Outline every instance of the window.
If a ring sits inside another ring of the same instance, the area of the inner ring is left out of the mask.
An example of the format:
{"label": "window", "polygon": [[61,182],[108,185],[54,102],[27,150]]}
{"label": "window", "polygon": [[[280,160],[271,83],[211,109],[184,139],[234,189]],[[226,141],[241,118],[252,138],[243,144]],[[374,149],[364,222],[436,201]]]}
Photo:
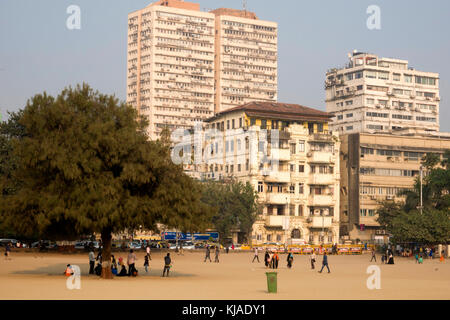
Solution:
{"label": "window", "polygon": [[353,104],[353,100],[348,100],[350,101],[346,101],[345,103],[348,107],[348,105],[352,105]]}
{"label": "window", "polygon": [[411,83],[412,81],[412,75],[406,75],[405,73],[404,77],[404,81],[408,83]]}
{"label": "window", "polygon": [[267,242],[271,242],[272,240],[272,235],[268,234],[267,237]]}
{"label": "window", "polygon": [[377,117],[388,118],[388,114],[386,113],[369,112],[366,112],[366,116],[371,117]]}
{"label": "window", "polygon": [[348,113],[347,115],[346,113],[346,118],[350,118],[353,117],[353,113]]}
{"label": "window", "polygon": [[317,126],[317,130],[319,133],[323,132],[323,123],[318,123]]}
{"label": "window", "polygon": [[356,88],[357,91],[363,90],[363,85],[358,85]]}
{"label": "window", "polygon": [[394,73],[393,76],[393,80],[396,81],[400,81],[401,79],[401,74]]}
{"label": "window", "polygon": [[366,100],[367,104],[370,104],[371,105],[375,103],[375,99],[371,98],[367,98]]}
{"label": "window", "polygon": [[342,120],[343,119],[343,115],[338,115],[337,118],[338,120]]}
{"label": "window", "polygon": [[262,121],[261,119],[261,129],[266,129],[267,127],[267,120],[263,119]]}
{"label": "window", "polygon": [[304,165],[299,165],[299,172],[302,173],[304,172]]}
{"label": "window", "polygon": [[417,84],[428,85],[432,85],[432,86],[436,85],[436,79],[434,78],[419,76],[415,76],[415,81]]}
{"label": "window", "polygon": [[295,154],[296,152],[296,144],[292,143],[291,145],[290,143],[290,152],[291,154]]}
{"label": "window", "polygon": [[353,130],[353,126],[346,126],[346,130],[348,131]]}
{"label": "window", "polygon": [[255,118],[251,118],[250,121],[250,125],[252,126],[256,124],[256,119]]}
{"label": "window", "polygon": [[230,122],[231,121],[227,120],[227,130],[230,129]]}
{"label": "window", "polygon": [[273,190],[273,185],[272,184],[268,184],[267,187],[267,192],[271,193]]}
{"label": "window", "polygon": [[421,121],[432,122],[436,122],[436,118],[432,117],[428,117],[418,116],[417,115],[416,120]]}
{"label": "window", "polygon": [[290,164],[290,172],[295,172],[295,168],[294,164]]}
{"label": "window", "polygon": [[263,183],[262,182],[258,182],[258,192],[261,193],[263,192]]}
{"label": "window", "polygon": [[242,126],[242,118],[239,118],[239,128],[243,127]]}
{"label": "window", "polygon": [[289,189],[289,193],[294,194],[295,192],[295,185],[290,185]]}
{"label": "window", "polygon": [[387,80],[389,80],[389,72],[380,72],[379,70],[378,75],[378,79]]}
{"label": "window", "polygon": [[238,172],[241,172],[241,164],[238,164]]}
{"label": "window", "polygon": [[361,147],[361,154],[366,155],[373,155],[374,153],[374,149],[370,148]]}
{"label": "window", "polygon": [[355,79],[359,79],[363,77],[363,72],[361,71],[357,72],[355,72]]}
{"label": "window", "polygon": [[299,142],[299,152],[304,152],[305,150],[305,141],[301,140]]}
{"label": "window", "polygon": [[299,185],[299,194],[303,194],[304,192],[304,185],[305,184],[301,183]]}
{"label": "window", "polygon": [[377,125],[369,124],[366,126],[368,129],[379,130],[383,130],[383,126],[381,125]]}
{"label": "window", "polygon": [[366,70],[365,73],[365,77],[368,78],[376,79],[377,76],[377,72],[375,71]]}
{"label": "window", "polygon": [[235,127],[235,119],[232,119],[232,129],[236,128]]}

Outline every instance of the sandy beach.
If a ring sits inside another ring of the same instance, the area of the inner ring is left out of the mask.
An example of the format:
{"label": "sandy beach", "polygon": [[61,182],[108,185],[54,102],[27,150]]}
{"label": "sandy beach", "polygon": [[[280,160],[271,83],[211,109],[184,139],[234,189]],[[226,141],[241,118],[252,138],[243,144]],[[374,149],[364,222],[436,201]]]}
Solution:
{"label": "sandy beach", "polygon": [[[450,261],[441,262],[437,259],[427,260],[421,265],[416,264],[413,258],[405,258],[397,257],[394,265],[381,265],[379,255],[376,263],[370,263],[370,254],[347,256],[329,256],[330,273],[311,270],[308,256],[295,255],[292,270],[286,267],[286,255],[280,255],[280,263],[278,271],[278,294],[267,294],[266,272],[271,270],[265,268],[264,263],[252,263],[253,253],[247,252],[221,253],[220,263],[203,262],[204,252],[185,252],[183,256],[172,253],[173,267],[169,278],[161,278],[164,252],[153,253],[149,271],[146,275],[143,265],[144,251],[137,252],[139,276],[135,278],[128,277],[105,280],[93,275],[88,275],[88,254],[33,253],[14,251],[11,256],[12,260],[0,259],[0,299],[146,299],[153,300],[170,299],[174,300],[185,299],[189,300],[204,299],[208,300],[229,299],[245,300],[284,299],[290,300],[331,299],[450,299]],[[66,285],[66,278],[63,273],[68,263],[81,267],[81,289],[69,290]],[[366,272],[369,265],[378,265],[381,270],[381,290],[368,290],[366,283],[369,276]],[[120,256],[126,260],[126,253],[115,253],[116,259]],[[321,266],[322,257],[319,256],[316,268]],[[262,253],[259,260],[263,259]]]}

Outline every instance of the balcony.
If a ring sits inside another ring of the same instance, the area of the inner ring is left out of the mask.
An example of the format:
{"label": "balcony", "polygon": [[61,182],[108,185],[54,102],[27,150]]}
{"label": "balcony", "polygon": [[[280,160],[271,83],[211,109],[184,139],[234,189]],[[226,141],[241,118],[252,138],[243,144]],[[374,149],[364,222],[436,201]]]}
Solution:
{"label": "balcony", "polygon": [[274,204],[285,205],[290,202],[289,201],[291,196],[291,194],[287,193],[267,193],[266,196],[266,201],[271,204]]}
{"label": "balcony", "polygon": [[283,223],[287,224],[288,226],[289,222],[289,216],[277,215],[270,215],[266,217],[265,225],[271,227],[283,227]]}
{"label": "balcony", "polygon": [[309,205],[314,206],[333,206],[334,202],[335,202],[332,195],[310,195],[309,198]]}
{"label": "balcony", "polygon": [[309,162],[320,163],[334,163],[336,159],[335,155],[331,152],[311,151],[307,153],[308,160]]}
{"label": "balcony", "polygon": [[284,149],[279,148],[277,149],[271,149],[271,157],[273,160],[284,161],[289,161],[290,159],[290,150],[286,148]]}
{"label": "balcony", "polygon": [[310,218],[311,227],[316,228],[328,228],[332,226],[332,217],[330,216],[323,216],[325,217],[318,216],[314,216]]}
{"label": "balcony", "polygon": [[314,185],[333,185],[335,181],[334,182],[334,178],[333,174],[314,174],[310,176],[308,183]]}
{"label": "balcony", "polygon": [[265,181],[270,182],[271,182],[290,183],[290,172],[288,171],[272,171],[268,173],[263,173],[263,176],[265,176]]}

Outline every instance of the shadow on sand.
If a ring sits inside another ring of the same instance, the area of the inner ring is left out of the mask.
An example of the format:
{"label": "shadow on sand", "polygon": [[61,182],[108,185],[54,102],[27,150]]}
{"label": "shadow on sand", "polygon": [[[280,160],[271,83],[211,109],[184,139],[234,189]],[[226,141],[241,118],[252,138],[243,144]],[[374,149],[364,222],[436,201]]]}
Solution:
{"label": "shadow on sand", "polygon": [[[13,272],[13,274],[28,275],[37,275],[60,276],[64,275],[67,264],[53,264],[45,267],[41,267],[34,269],[18,271]],[[163,269],[151,268],[147,274],[144,268],[138,268],[138,278],[141,277],[145,278],[148,277],[161,277]],[[198,275],[194,274],[189,274],[171,270],[169,277],[179,278],[180,277],[194,277]],[[80,266],[81,276],[89,276],[89,266]],[[122,278],[126,279],[130,278],[126,276],[124,277],[114,277],[119,279]],[[96,276],[92,275],[93,279]]]}

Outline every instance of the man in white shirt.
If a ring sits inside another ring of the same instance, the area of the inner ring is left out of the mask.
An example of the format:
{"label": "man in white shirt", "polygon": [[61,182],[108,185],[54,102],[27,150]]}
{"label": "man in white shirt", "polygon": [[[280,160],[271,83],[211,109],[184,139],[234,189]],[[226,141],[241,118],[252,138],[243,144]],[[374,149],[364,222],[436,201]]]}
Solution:
{"label": "man in white shirt", "polygon": [[95,256],[93,251],[92,249],[89,253],[89,263],[90,265],[89,274],[94,274],[95,258]]}
{"label": "man in white shirt", "polygon": [[135,266],[136,256],[132,249],[131,249],[129,254],[128,255],[127,259],[127,263],[129,267],[128,276],[131,276],[134,270],[135,270]]}
{"label": "man in white shirt", "polygon": [[259,262],[258,249],[258,247],[255,247],[254,252],[254,257],[252,261],[252,264],[256,258],[257,259],[259,264],[260,260]]}

